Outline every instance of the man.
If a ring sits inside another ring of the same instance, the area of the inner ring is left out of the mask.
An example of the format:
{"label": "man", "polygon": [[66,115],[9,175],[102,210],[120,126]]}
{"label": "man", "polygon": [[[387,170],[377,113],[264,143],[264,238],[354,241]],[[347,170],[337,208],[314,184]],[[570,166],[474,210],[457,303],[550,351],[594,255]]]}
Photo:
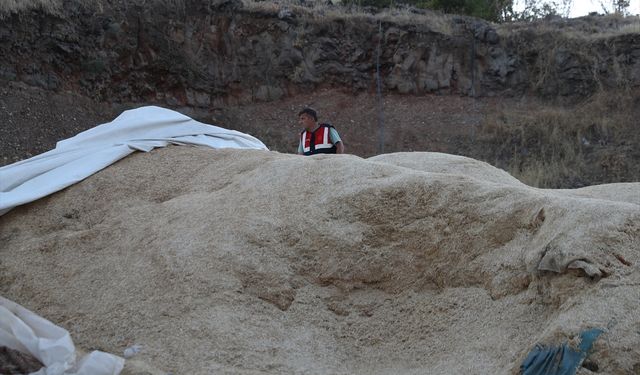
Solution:
{"label": "man", "polygon": [[298,154],[303,155],[311,155],[323,153],[336,154],[344,154],[344,146],[338,133],[334,127],[329,124],[318,124],[316,111],[308,107],[298,112],[299,122],[304,129],[301,133],[298,150]]}

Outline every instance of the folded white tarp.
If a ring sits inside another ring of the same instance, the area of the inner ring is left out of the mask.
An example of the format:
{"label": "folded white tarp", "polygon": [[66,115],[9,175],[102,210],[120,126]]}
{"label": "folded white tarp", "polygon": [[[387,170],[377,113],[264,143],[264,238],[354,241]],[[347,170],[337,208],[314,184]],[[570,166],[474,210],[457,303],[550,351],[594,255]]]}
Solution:
{"label": "folded white tarp", "polygon": [[0,347],[6,347],[32,356],[40,361],[44,366],[39,370],[29,375],[118,375],[124,367],[124,359],[114,355],[98,351],[94,351],[77,361],[75,348],[68,331],[58,326],[15,303],[0,296]]}
{"label": "folded white tarp", "polygon": [[111,122],[97,126],[68,139],[58,142],[55,149],[28,159],[0,168],[0,216],[12,208],[38,199],[53,193],[80,181],[137,150],[148,152],[156,147],[163,147],[169,144],[188,144],[218,148],[268,149],[265,145],[255,137],[239,132],[201,123],[175,111],[153,106],[148,106],[126,111]]}

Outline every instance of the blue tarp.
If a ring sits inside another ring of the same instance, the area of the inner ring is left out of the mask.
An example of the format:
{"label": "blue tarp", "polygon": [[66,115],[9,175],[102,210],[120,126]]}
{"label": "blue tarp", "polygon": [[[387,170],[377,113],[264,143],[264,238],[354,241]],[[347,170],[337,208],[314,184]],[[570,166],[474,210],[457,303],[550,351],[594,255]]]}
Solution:
{"label": "blue tarp", "polygon": [[586,357],[594,342],[603,331],[603,330],[596,328],[582,332],[580,335],[580,341],[577,350],[572,348],[566,343],[560,346],[555,346],[545,347],[541,345],[537,345],[529,354],[521,366],[522,375],[575,375],[578,367]]}

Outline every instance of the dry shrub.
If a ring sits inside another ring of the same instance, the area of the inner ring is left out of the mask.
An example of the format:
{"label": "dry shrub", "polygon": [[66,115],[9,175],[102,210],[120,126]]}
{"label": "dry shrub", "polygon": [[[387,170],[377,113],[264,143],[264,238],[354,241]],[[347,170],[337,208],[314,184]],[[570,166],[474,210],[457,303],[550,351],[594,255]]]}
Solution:
{"label": "dry shrub", "polygon": [[243,4],[246,10],[272,13],[281,16],[288,13],[323,22],[328,22],[339,20],[356,21],[360,20],[376,22],[390,22],[402,25],[414,25],[419,24],[426,25],[432,30],[448,35],[452,33],[452,28],[451,24],[452,16],[436,12],[425,10],[417,12],[413,9],[405,7],[395,7],[380,9],[373,13],[360,6],[343,6],[339,4],[333,5],[327,1],[317,0],[305,1],[303,6],[300,0],[257,1],[253,0],[243,0]]}
{"label": "dry shrub", "polygon": [[[38,10],[48,14],[59,16],[61,16],[64,5],[64,0],[0,0],[0,20],[4,19],[13,14],[26,11],[34,10]],[[105,1],[103,0],[76,0],[75,3],[81,6],[96,8],[100,9]]]}
{"label": "dry shrub", "polygon": [[610,14],[608,15],[602,15],[588,16],[570,19],[563,18],[547,19],[543,19],[527,22],[517,22],[501,24],[497,26],[497,31],[501,36],[506,37],[514,33],[532,30],[539,34],[550,33],[555,33],[560,38],[576,40],[590,41],[598,39],[608,38],[619,35],[640,32],[640,16],[625,16],[618,14]]}
{"label": "dry shrub", "polygon": [[4,18],[4,16],[26,10],[35,9],[40,9],[48,13],[56,13],[62,8],[62,4],[61,0],[2,0],[0,3],[0,18]]}
{"label": "dry shrub", "polygon": [[492,147],[491,154],[485,153],[484,158],[503,167],[526,184],[544,188],[571,188],[601,183],[640,181],[640,168],[636,161],[640,155],[640,138],[636,128],[639,114],[640,94],[635,90],[618,90],[598,93],[581,103],[567,108],[540,102],[523,102],[516,106],[510,105],[495,108],[485,119],[482,129],[481,139]]}

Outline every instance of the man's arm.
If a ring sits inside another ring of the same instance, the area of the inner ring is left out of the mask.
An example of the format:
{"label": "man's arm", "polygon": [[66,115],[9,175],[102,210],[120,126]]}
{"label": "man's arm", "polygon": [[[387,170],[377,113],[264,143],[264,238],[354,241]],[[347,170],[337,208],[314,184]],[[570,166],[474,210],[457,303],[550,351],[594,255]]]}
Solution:
{"label": "man's arm", "polygon": [[331,141],[336,147],[336,153],[339,154],[344,154],[345,150],[344,144],[341,139],[338,133],[335,129],[335,128],[331,127],[329,131],[330,131],[330,137]]}

